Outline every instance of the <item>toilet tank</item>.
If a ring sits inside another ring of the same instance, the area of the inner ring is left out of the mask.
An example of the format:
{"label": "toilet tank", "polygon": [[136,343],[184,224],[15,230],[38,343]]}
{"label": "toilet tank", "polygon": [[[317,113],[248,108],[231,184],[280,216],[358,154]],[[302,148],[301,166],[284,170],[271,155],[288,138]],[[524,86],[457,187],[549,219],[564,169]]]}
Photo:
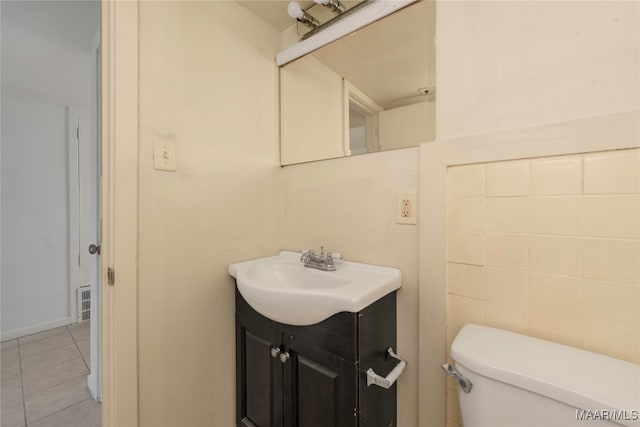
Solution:
{"label": "toilet tank", "polygon": [[590,426],[615,426],[640,427],[640,365],[634,364],[602,355],[498,329],[468,323],[461,330],[451,345],[451,354],[458,372],[472,382],[473,386],[468,394],[459,387],[459,399],[464,427],[533,426]]}

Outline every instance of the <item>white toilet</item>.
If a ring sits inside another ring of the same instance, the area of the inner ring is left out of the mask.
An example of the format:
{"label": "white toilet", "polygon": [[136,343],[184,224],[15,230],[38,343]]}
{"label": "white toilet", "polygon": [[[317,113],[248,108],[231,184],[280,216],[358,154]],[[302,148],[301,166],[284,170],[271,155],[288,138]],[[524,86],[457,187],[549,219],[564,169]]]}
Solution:
{"label": "white toilet", "polygon": [[459,397],[463,423],[464,427],[533,426],[640,426],[640,366],[627,362],[582,350],[493,328],[470,324],[461,329],[451,346],[451,355],[455,362],[455,368],[445,365],[460,384]]}

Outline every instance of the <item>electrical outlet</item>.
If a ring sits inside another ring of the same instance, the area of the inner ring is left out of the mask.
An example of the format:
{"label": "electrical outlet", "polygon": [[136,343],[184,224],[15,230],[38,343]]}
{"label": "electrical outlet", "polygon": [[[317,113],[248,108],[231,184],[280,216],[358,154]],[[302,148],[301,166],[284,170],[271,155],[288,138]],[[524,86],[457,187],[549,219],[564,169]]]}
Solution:
{"label": "electrical outlet", "polygon": [[403,218],[407,218],[411,217],[411,203],[410,199],[404,197],[401,201],[401,217]]}
{"label": "electrical outlet", "polygon": [[416,217],[417,219],[417,214],[416,193],[397,193],[397,224],[417,224]]}
{"label": "electrical outlet", "polygon": [[176,171],[176,145],[175,140],[169,139],[165,137],[155,136],[154,139],[154,165],[156,170]]}

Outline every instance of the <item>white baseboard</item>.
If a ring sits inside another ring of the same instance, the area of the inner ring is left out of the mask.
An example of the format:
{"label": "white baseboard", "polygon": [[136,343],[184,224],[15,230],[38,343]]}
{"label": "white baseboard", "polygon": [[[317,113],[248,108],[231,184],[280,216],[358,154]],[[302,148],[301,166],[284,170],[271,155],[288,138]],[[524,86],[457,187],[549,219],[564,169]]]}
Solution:
{"label": "white baseboard", "polygon": [[45,322],[30,326],[0,333],[0,342],[2,342],[18,338],[52,329],[63,326],[69,325],[71,321],[70,317],[67,317],[48,322]]}
{"label": "white baseboard", "polygon": [[91,374],[87,376],[87,387],[89,391],[90,396],[94,401],[99,402],[101,401],[101,397],[98,393],[97,383],[95,375],[92,372]]}

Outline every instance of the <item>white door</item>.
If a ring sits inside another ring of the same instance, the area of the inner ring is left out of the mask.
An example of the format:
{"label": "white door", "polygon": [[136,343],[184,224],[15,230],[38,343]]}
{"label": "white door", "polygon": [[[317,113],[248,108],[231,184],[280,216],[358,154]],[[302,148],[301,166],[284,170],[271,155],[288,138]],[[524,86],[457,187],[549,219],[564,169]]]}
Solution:
{"label": "white door", "polygon": [[78,301],[78,289],[82,287],[89,287],[91,283],[91,271],[90,260],[86,251],[86,241],[91,232],[87,227],[90,222],[87,217],[91,209],[87,192],[90,187],[86,183],[89,170],[86,163],[89,151],[90,139],[90,116],[88,112],[68,107],[69,163],[69,212],[71,273],[70,278],[70,314],[71,322],[75,323],[82,320],[82,316]]}
{"label": "white door", "polygon": [[[70,310],[72,322],[91,319],[90,343],[91,363],[88,384],[92,397],[96,400],[100,400],[99,383],[99,352],[94,344],[98,342],[97,336],[99,329],[99,294],[100,290],[99,257],[100,250],[99,233],[99,184],[98,147],[95,129],[92,126],[89,113],[71,108],[69,108],[69,146],[70,218],[72,262]],[[88,306],[82,297],[82,293],[90,295]]]}
{"label": "white door", "polygon": [[[97,148],[91,139],[91,123],[88,115],[79,115],[78,120],[78,147],[79,207],[80,283],[80,287],[92,287],[98,280],[99,251],[98,232],[98,171]],[[78,320],[84,320],[79,312]]]}
{"label": "white door", "polygon": [[77,289],[81,287],[90,289],[98,280],[98,257],[89,253],[89,245],[98,245],[98,171],[97,148],[91,132],[91,123],[89,113],[69,107],[69,168],[71,249],[73,272],[71,276],[71,322],[86,320],[78,306],[77,298]]}
{"label": "white door", "polygon": [[[95,150],[91,155],[91,161],[95,161],[96,169],[94,176],[96,180],[95,186],[96,224],[96,246],[102,246],[101,187],[101,145],[100,122],[101,118],[100,111],[101,93],[100,89],[101,75],[101,59],[100,40],[99,35],[94,42],[93,51],[94,55],[93,62],[95,67],[92,73],[93,101],[93,107],[91,124],[92,146]],[[94,286],[91,291],[92,297],[91,313],[90,346],[91,363],[88,381],[88,388],[93,398],[97,401],[102,401],[102,362],[101,327],[102,319],[101,298],[102,286],[101,261],[98,253],[95,259],[96,265]]]}

